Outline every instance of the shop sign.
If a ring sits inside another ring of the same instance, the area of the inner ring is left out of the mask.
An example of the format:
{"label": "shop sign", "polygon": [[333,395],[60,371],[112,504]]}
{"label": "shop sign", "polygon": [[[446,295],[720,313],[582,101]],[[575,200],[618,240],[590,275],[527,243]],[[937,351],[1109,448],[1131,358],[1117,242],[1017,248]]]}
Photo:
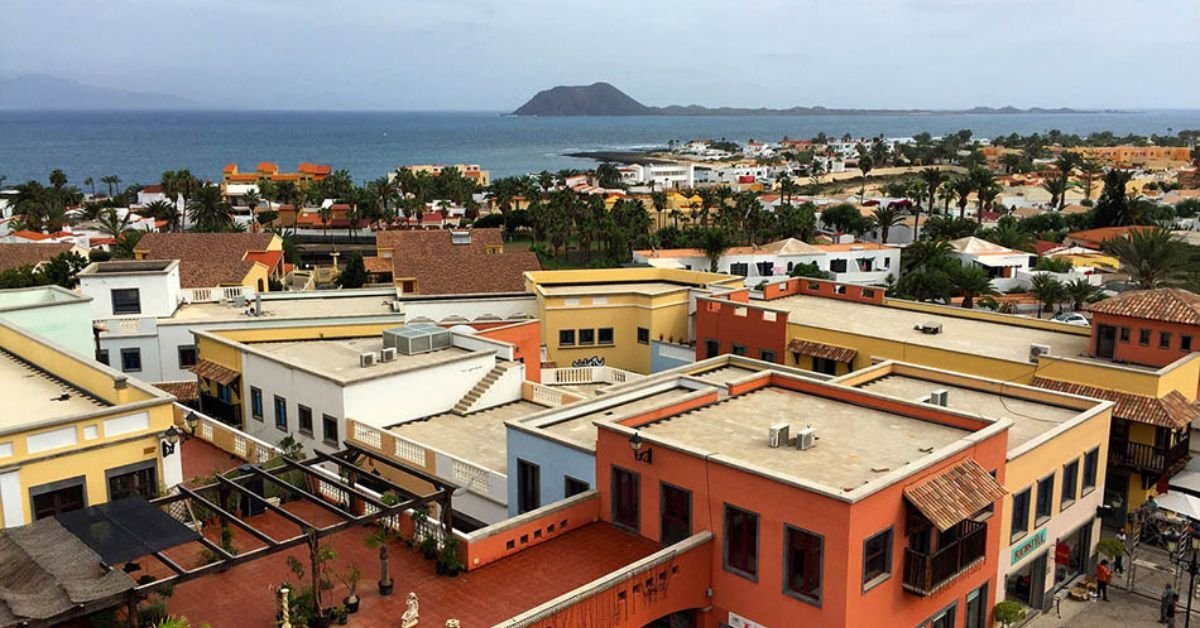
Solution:
{"label": "shop sign", "polygon": [[1033,553],[1044,545],[1047,537],[1046,528],[1043,527],[1034,534],[1025,539],[1018,545],[1013,547],[1011,551],[1011,564],[1015,564]]}
{"label": "shop sign", "polygon": [[767,627],[734,613],[731,611],[728,616],[728,625],[732,628],[765,628]]}

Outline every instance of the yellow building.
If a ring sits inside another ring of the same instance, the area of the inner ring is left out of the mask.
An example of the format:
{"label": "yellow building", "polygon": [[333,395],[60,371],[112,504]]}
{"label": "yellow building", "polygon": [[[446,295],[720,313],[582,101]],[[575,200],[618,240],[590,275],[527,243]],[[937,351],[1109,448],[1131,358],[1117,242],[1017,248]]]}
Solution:
{"label": "yellow building", "polygon": [[[425,173],[435,177],[447,168],[454,168],[464,177],[473,181],[481,187],[486,187],[490,185],[490,171],[482,169],[478,164],[466,164],[461,163],[450,165],[424,164],[401,166],[400,169],[406,169],[414,173]],[[389,180],[395,177],[395,171],[389,173]]]}
{"label": "yellow building", "polygon": [[149,233],[141,238],[133,251],[137,260],[180,260],[180,287],[186,290],[201,291],[206,293],[186,300],[205,301],[210,300],[207,293],[217,288],[240,287],[256,292],[269,292],[271,279],[282,280],[285,275],[285,263],[282,238],[272,233]]}
{"label": "yellow building", "polygon": [[[1174,362],[1155,368],[1093,356],[1091,329],[1030,318],[887,298],[881,289],[811,279],[794,279],[765,286],[765,300],[746,304],[700,298],[696,329],[712,329],[707,319],[722,316],[726,307],[743,312],[744,320],[787,320],[781,362],[838,376],[886,360],[896,360],[1111,401],[1115,404],[1105,504],[1116,507],[1108,521],[1119,522],[1128,508],[1137,508],[1155,493],[1157,483],[1178,471],[1187,460],[1191,421],[1200,417],[1200,409],[1195,404],[1200,376],[1200,354],[1180,351]],[[737,336],[754,336],[756,328],[744,324],[731,335],[708,338],[699,333],[696,342],[721,354],[738,342]]]}
{"label": "yellow building", "polygon": [[174,421],[171,396],[67,349],[38,339],[4,322],[0,322],[0,389],[5,390],[5,405],[0,424],[0,510],[5,528],[22,525],[38,519],[133,495],[152,496],[182,480],[181,454],[164,440]]}
{"label": "yellow building", "polygon": [[542,337],[547,361],[555,363],[559,367],[602,364],[639,373],[652,372],[652,344],[685,345],[692,340],[690,315],[695,294],[709,294],[739,287],[744,279],[735,276],[694,271],[652,268],[544,271],[525,273],[527,289],[537,295],[538,317],[542,322]]}

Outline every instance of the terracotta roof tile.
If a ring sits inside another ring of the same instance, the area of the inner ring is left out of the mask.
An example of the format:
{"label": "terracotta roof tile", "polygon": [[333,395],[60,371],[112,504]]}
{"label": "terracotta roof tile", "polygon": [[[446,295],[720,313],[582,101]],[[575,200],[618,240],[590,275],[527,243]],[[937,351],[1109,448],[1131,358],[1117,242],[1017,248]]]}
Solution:
{"label": "terracotta roof tile", "polygon": [[0,270],[6,270],[18,268],[25,266],[35,266],[71,249],[75,246],[70,243],[0,243]]}
{"label": "terracotta roof tile", "polygon": [[1032,382],[1033,386],[1055,391],[1100,399],[1114,402],[1113,413],[1115,417],[1125,420],[1157,426],[1178,429],[1183,429],[1191,425],[1192,421],[1200,417],[1200,407],[1190,402],[1179,392],[1173,391],[1162,397],[1158,398],[1039,377],[1035,377]]}
{"label": "terracotta roof tile", "polygon": [[943,532],[960,523],[1004,496],[1007,492],[996,480],[973,459],[969,459],[904,488],[904,494],[910,503]]}
{"label": "terracotta roof tile", "polygon": [[209,380],[225,385],[229,384],[236,380],[240,374],[234,370],[208,360],[201,359],[192,370],[197,376]]}
{"label": "terracotta roof tile", "polygon": [[413,278],[416,282],[416,292],[423,294],[451,294],[497,292],[520,292],[524,290],[524,272],[542,269],[537,256],[530,252],[488,253],[488,247],[502,247],[500,229],[469,229],[471,240],[469,244],[452,244],[450,234],[462,232],[458,230],[427,230],[385,231],[377,233],[377,248],[392,250],[393,275],[395,279]]}
{"label": "terracotta roof tile", "polygon": [[1092,312],[1134,318],[1184,324],[1200,325],[1200,295],[1181,289],[1166,288],[1150,290],[1127,292],[1088,306]]}
{"label": "terracotta roof tile", "polygon": [[145,252],[145,259],[180,259],[181,288],[205,288],[226,285],[241,285],[245,277],[253,266],[253,262],[246,259],[247,253],[266,250],[274,236],[269,233],[148,233],[137,243],[136,252]]}
{"label": "terracotta roof tile", "polygon": [[198,383],[194,380],[189,381],[163,382],[152,384],[157,388],[175,396],[179,401],[191,401],[199,398],[198,389]]}
{"label": "terracotta roof tile", "polygon": [[1075,241],[1090,248],[1098,248],[1106,241],[1120,237],[1126,237],[1131,231],[1146,230],[1151,230],[1155,228],[1151,226],[1119,226],[1115,227],[1106,227],[1068,233],[1066,239],[1071,241]]}
{"label": "terracotta roof tile", "polygon": [[368,256],[363,258],[365,270],[369,273],[378,274],[385,273],[390,275],[393,271],[392,262],[390,259],[374,256]]}
{"label": "terracotta roof tile", "polygon": [[798,338],[792,340],[788,345],[787,350],[792,353],[832,360],[836,362],[851,363],[857,354],[856,350],[823,343],[804,340]]}

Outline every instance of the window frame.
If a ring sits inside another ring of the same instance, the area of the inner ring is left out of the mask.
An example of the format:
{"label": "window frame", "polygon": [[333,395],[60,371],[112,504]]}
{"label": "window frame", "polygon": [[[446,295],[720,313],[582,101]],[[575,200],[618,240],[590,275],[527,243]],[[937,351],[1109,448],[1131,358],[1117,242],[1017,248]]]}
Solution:
{"label": "window frame", "polygon": [[[783,538],[783,579],[782,588],[785,595],[820,608],[823,603],[824,549],[824,535],[804,528],[785,523]],[[792,563],[791,556],[792,546],[790,542],[792,533],[803,534],[816,539],[819,554],[816,563],[817,567],[815,596],[791,588],[792,575],[791,570]]]}
{"label": "window frame", "polygon": [[[340,428],[337,417],[328,414],[322,413],[322,442],[329,445],[337,446],[340,438]],[[333,438],[328,437],[330,430],[327,429],[331,422],[333,426]]]}
{"label": "window frame", "polygon": [[[523,514],[541,507],[541,465],[518,457],[516,461],[517,471],[517,514]],[[526,478],[531,478],[532,493],[526,493]],[[522,472],[529,470],[528,476]]]}
{"label": "window frame", "polygon": [[[666,533],[665,526],[662,525],[666,508],[668,490],[675,491],[686,495],[687,501],[687,531],[683,538],[685,539],[691,536],[693,532],[693,517],[694,505],[693,492],[690,490],[678,485],[664,481],[660,481],[659,486],[659,516],[660,522],[659,539],[662,544],[667,545]],[[681,541],[672,541],[672,544]]]}
{"label": "window frame", "polygon": [[[1081,475],[1081,482],[1080,497],[1086,496],[1095,490],[1098,484],[1099,458],[1099,445],[1083,453],[1083,467]],[[1091,468],[1089,473],[1089,464],[1090,462]]]}
{"label": "window frame", "polygon": [[[122,373],[139,373],[143,371],[143,365],[141,353],[139,347],[126,347],[120,349],[121,369]],[[127,360],[131,356],[136,359],[136,368],[129,368]]]}
{"label": "window frame", "polygon": [[274,424],[276,429],[286,433],[289,431],[288,424],[287,399],[278,395],[274,395],[273,400]]}
{"label": "window frame", "polygon": [[560,329],[559,332],[558,346],[563,347],[569,347],[576,346],[576,330],[572,329]]}
{"label": "window frame", "polygon": [[[313,417],[312,408],[302,404],[297,404],[297,414],[298,424],[297,431],[301,434],[313,437],[314,433],[313,428]],[[307,413],[307,422],[306,420]]]}
{"label": "window frame", "polygon": [[638,344],[650,344],[650,329],[642,327],[637,327],[636,335]]}
{"label": "window frame", "polygon": [[[569,475],[564,475],[563,493],[564,499],[586,492],[591,489],[591,485],[589,483]],[[572,491],[572,484],[583,488],[580,490]]]}
{"label": "window frame", "polygon": [[[596,346],[596,330],[593,328],[582,328],[577,330],[577,337],[576,335],[577,346]],[[586,335],[587,340],[584,339]]]}
{"label": "window frame", "polygon": [[[1032,513],[1031,506],[1033,486],[1029,486],[1024,489],[1013,493],[1010,521],[1010,544],[1020,540],[1029,534],[1030,530],[1030,517]],[[1017,516],[1018,511],[1017,504],[1020,498],[1023,498],[1024,504],[1024,521],[1021,522],[1021,529],[1017,528]]]}
{"label": "window frame", "polygon": [[1159,331],[1159,349],[1170,349],[1172,338],[1172,332]]}
{"label": "window frame", "polygon": [[[640,473],[617,465],[611,465],[610,475],[611,500],[610,505],[611,518],[614,525],[636,533],[640,531],[641,502],[640,497]],[[631,521],[618,520],[618,500],[619,496],[618,485],[618,476],[626,477],[630,480],[633,491],[633,512]]]}
{"label": "window frame", "polygon": [[[894,526],[889,526],[863,539],[863,551],[861,569],[862,589],[864,593],[887,581],[892,577],[894,566],[893,558],[895,543]],[[868,578],[867,566],[871,556],[868,552],[868,546],[871,542],[880,537],[884,537],[886,541],[882,554],[885,561],[884,570],[880,573]]]}
{"label": "window frame", "polygon": [[[1079,486],[1079,472],[1080,460],[1077,458],[1063,465],[1063,478],[1061,490],[1060,506],[1059,510],[1060,512],[1065,510],[1075,503],[1078,497]],[[1071,469],[1072,481],[1068,482],[1068,469]],[[1066,492],[1069,486],[1071,492],[1069,499]]]}
{"label": "window frame", "polygon": [[763,361],[775,363],[777,359],[777,355],[775,351],[770,350],[760,349],[759,354],[759,359]]}
{"label": "window frame", "polygon": [[[1053,517],[1054,511],[1054,497],[1056,474],[1053,472],[1038,480],[1036,484],[1037,490],[1037,495],[1034,501],[1034,520],[1033,529],[1037,529],[1046,523]],[[1045,504],[1045,510],[1043,515],[1042,507],[1044,494],[1048,500]]]}
{"label": "window frame", "polygon": [[1192,336],[1187,334],[1180,334],[1180,348],[1181,352],[1188,353],[1192,352]]}
{"label": "window frame", "polygon": [[1141,346],[1149,346],[1151,339],[1151,330],[1147,329],[1139,329],[1139,337],[1138,344]]}
{"label": "window frame", "polygon": [[1123,326],[1119,328],[1119,342],[1124,343],[1129,343],[1131,338],[1131,331],[1129,327]]}
{"label": "window frame", "polygon": [[[722,528],[722,567],[726,571],[757,583],[760,565],[759,556],[761,548],[760,536],[761,520],[759,513],[730,504],[726,502],[723,509]],[[731,551],[730,516],[739,513],[753,518],[753,529],[752,536],[753,542],[752,571],[748,571],[730,563]]]}
{"label": "window frame", "polygon": [[748,349],[746,345],[744,345],[733,343],[731,349],[731,354],[738,356],[746,356]]}
{"label": "window frame", "polygon": [[251,417],[256,420],[260,421],[264,421],[265,415],[262,390],[254,386],[250,386],[250,401]]}
{"label": "window frame", "polygon": [[[177,345],[177,358],[180,371],[195,367],[199,360],[197,346],[193,344],[191,345]],[[190,352],[192,358],[190,364],[185,364],[184,356],[185,352]]]}
{"label": "window frame", "polygon": [[[596,331],[596,340],[598,345],[615,345],[615,336],[613,328],[609,327],[610,328],[598,328]],[[604,340],[604,336],[607,332],[608,340]]]}
{"label": "window frame", "polygon": [[[129,315],[138,315],[142,314],[139,288],[110,288],[110,306],[114,316]],[[127,299],[128,293],[133,293],[134,299]],[[118,299],[118,293],[122,293],[124,298]]]}

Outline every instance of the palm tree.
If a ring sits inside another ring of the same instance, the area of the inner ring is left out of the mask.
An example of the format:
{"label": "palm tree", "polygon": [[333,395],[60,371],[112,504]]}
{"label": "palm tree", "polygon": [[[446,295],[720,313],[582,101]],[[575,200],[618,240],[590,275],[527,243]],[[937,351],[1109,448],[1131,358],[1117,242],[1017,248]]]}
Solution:
{"label": "palm tree", "polygon": [[666,194],[660,191],[655,192],[651,192],[651,197],[653,206],[657,213],[658,217],[658,228],[662,228],[662,215],[667,206],[667,198]]}
{"label": "palm tree", "polygon": [[997,294],[987,274],[982,268],[973,265],[960,267],[949,274],[951,283],[958,294],[963,297],[962,308],[972,309],[976,298],[982,296],[991,296]]}
{"label": "palm tree", "polygon": [[[928,196],[929,203],[928,207],[931,214],[934,210],[935,204],[935,196],[938,190],[946,180],[946,176],[944,172],[938,168],[932,167],[925,167],[918,174],[920,180],[924,182]],[[916,225],[914,229],[914,241],[918,236],[920,216],[919,204],[916,213]]]}
{"label": "palm tree", "polygon": [[128,212],[123,216],[118,215],[116,210],[110,208],[98,217],[96,224],[96,228],[101,232],[117,240],[130,228],[131,222],[131,217]]}
{"label": "palm tree", "polygon": [[119,176],[115,175],[108,175],[101,178],[101,182],[107,184],[108,196],[110,199],[113,195],[114,186],[118,185],[121,180]]}
{"label": "palm tree", "polygon": [[718,269],[719,259],[730,246],[731,242],[727,232],[720,228],[707,228],[700,235],[700,247],[704,252],[710,263],[710,271],[715,273]]}
{"label": "palm tree", "polygon": [[[319,209],[318,214],[322,223],[324,232],[327,238],[329,235],[328,230],[330,222],[331,224],[333,214],[332,205],[328,204],[323,204],[323,206]],[[332,240],[330,240],[331,244]]]}
{"label": "palm tree", "polygon": [[1052,179],[1046,179],[1042,184],[1042,188],[1051,194],[1051,199],[1050,203],[1051,207],[1055,207],[1061,209],[1061,200],[1065,195],[1069,182],[1059,178]]}
{"label": "palm tree", "polygon": [[221,193],[220,187],[214,185],[207,185],[198,189],[188,202],[187,206],[188,218],[192,224],[193,230],[203,232],[221,232],[231,230],[234,221],[232,209]]}
{"label": "palm tree", "polygon": [[975,187],[974,183],[969,177],[965,176],[959,176],[952,180],[951,187],[955,194],[957,201],[957,206],[959,209],[959,218],[965,218],[965,210],[969,202],[969,195],[974,191]]}
{"label": "palm tree", "polygon": [[887,244],[890,229],[900,223],[901,217],[897,211],[891,206],[885,207],[879,206],[874,209],[872,213],[874,223],[880,232],[880,240],[882,244]]}
{"label": "palm tree", "polygon": [[1020,229],[1015,221],[1005,217],[996,228],[989,230],[983,237],[990,242],[1014,250],[1029,250],[1033,239],[1031,234]]}
{"label": "palm tree", "polygon": [[1104,172],[1103,164],[1095,160],[1089,159],[1084,159],[1079,165],[1080,176],[1078,178],[1078,183],[1082,188],[1085,195],[1085,199],[1090,200],[1095,187],[1095,182]]}
{"label": "palm tree", "polygon": [[1038,318],[1041,318],[1044,306],[1046,310],[1054,310],[1068,297],[1064,284],[1047,272],[1034,275],[1031,284],[1030,292],[1038,301]]}
{"label": "palm tree", "polygon": [[867,177],[874,167],[874,163],[873,160],[866,152],[860,151],[858,162],[858,168],[862,175],[862,180],[860,189],[859,202],[861,203],[865,194],[865,185]]}
{"label": "palm tree", "polygon": [[1066,298],[1072,303],[1073,311],[1080,311],[1084,308],[1084,304],[1092,300],[1096,295],[1100,294],[1100,290],[1088,282],[1087,279],[1081,277],[1073,280],[1065,285]]}
{"label": "palm tree", "polygon": [[981,167],[976,167],[969,170],[967,177],[971,182],[977,197],[977,219],[981,220],[980,215],[984,208],[986,193],[993,189],[998,193],[999,191],[996,185],[994,175],[989,169]]}
{"label": "palm tree", "polygon": [[1118,259],[1124,272],[1144,290],[1180,284],[1190,266],[1189,246],[1178,236],[1165,229],[1156,228],[1132,231],[1125,237],[1112,239],[1104,244],[1104,249]]}
{"label": "palm tree", "polygon": [[252,190],[243,196],[243,201],[249,209],[252,222],[255,225],[260,225],[256,219],[255,212],[258,206],[261,204],[262,200],[258,192]]}
{"label": "palm tree", "polygon": [[94,198],[95,194],[95,182],[92,176],[87,176],[83,181],[84,185],[90,186],[91,193]]}
{"label": "palm tree", "polygon": [[1065,204],[1065,192],[1070,186],[1070,180],[1073,169],[1080,166],[1084,160],[1080,154],[1067,150],[1061,152],[1055,162],[1055,166],[1059,169],[1059,177],[1062,193],[1059,198],[1057,208],[1060,212]]}

